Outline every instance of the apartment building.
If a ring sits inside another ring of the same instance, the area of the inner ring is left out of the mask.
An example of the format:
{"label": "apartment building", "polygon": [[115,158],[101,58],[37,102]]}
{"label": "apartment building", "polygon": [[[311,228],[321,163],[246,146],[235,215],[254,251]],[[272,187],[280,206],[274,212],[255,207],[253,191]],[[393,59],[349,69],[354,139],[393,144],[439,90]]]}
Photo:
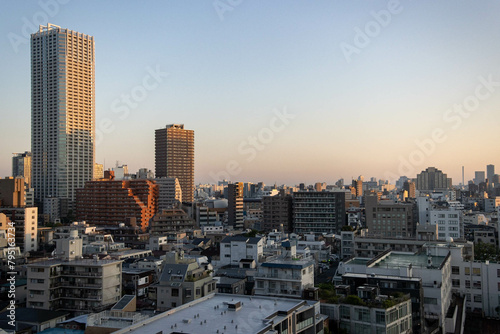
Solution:
{"label": "apartment building", "polygon": [[241,235],[229,236],[224,238],[220,243],[220,258],[219,265],[224,266],[229,265],[238,266],[240,261],[246,259],[254,260],[258,263],[262,258],[264,247],[264,239],[259,237],[248,237]]}
{"label": "apartment building", "polygon": [[326,233],[339,233],[346,220],[345,213],[345,192],[309,192],[301,191],[293,193],[293,231],[298,234],[313,233],[317,234]]}
{"label": "apartment building", "polygon": [[77,190],[77,203],[76,214],[78,219],[87,221],[89,224],[102,225],[113,225],[117,226],[121,223],[127,222],[129,218],[135,218],[142,230],[146,230],[149,225],[149,221],[157,213],[158,186],[152,180],[136,180],[114,181],[114,177],[112,173],[107,174],[109,178],[96,181],[89,181],[85,183],[85,188]]}
{"label": "apartment building", "polygon": [[157,178],[177,178],[179,182],[182,192],[182,200],[188,202],[193,202],[194,198],[194,131],[185,129],[183,124],[170,124],[164,128],[155,130],[155,173]]}
{"label": "apartment building", "polygon": [[26,207],[24,208],[0,208],[0,214],[3,218],[0,217],[0,230],[5,230],[11,233],[13,232],[7,228],[14,227],[15,231],[15,243],[20,249],[23,254],[38,250],[38,208],[34,207]]}
{"label": "apartment building", "polygon": [[74,208],[76,190],[84,187],[86,181],[92,180],[95,155],[95,50],[94,37],[54,25],[49,23],[45,26],[40,26],[38,31],[31,35],[31,105],[32,117],[31,121],[32,183],[35,190],[35,199],[37,204],[42,204],[46,197],[53,197],[65,202],[70,209]]}

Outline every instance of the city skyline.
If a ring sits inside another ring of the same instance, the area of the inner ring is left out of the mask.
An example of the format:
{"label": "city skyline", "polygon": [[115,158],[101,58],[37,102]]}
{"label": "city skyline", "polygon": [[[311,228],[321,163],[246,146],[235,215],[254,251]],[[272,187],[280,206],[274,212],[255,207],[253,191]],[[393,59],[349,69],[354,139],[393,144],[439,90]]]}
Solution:
{"label": "city skyline", "polygon": [[[154,170],[154,131],[159,125],[181,123],[196,132],[195,151],[195,183],[216,183],[215,175],[229,174],[232,181],[259,181],[293,184],[325,181],[332,184],[339,178],[348,179],[362,175],[385,179],[389,175],[414,177],[429,166],[437,167],[453,179],[455,184],[461,182],[461,168],[465,165],[465,181],[473,180],[475,171],[486,171],[486,164],[500,165],[494,157],[500,152],[494,145],[499,135],[491,130],[499,121],[493,116],[500,102],[498,61],[499,45],[491,42],[500,26],[496,19],[500,4],[490,1],[474,4],[375,1],[368,3],[316,3],[310,6],[297,2],[278,2],[265,6],[244,1],[225,10],[210,3],[155,3],[151,5],[100,3],[90,6],[79,3],[53,0],[44,2],[4,3],[0,46],[3,62],[0,68],[6,79],[0,84],[3,106],[1,113],[3,124],[0,171],[2,177],[11,175],[11,153],[30,151],[30,68],[29,35],[48,23],[94,36],[96,43],[96,161],[110,168],[118,160],[134,172],[143,167]],[[145,17],[134,25],[140,15]]]}

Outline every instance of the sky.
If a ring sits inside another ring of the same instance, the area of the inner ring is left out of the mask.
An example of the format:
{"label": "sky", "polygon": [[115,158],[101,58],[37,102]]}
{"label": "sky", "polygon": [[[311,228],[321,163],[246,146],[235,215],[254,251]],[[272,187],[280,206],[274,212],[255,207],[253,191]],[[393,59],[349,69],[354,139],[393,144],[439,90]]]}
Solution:
{"label": "sky", "polygon": [[127,164],[132,173],[143,167],[154,171],[154,130],[175,122],[195,131],[195,183],[213,183],[225,177],[233,181],[290,184],[322,182],[332,184],[340,178],[349,181],[360,176],[394,180],[401,175],[412,177],[429,166],[440,168],[458,185],[464,165],[466,182],[474,177],[474,170],[485,170],[487,164],[495,164],[499,174],[500,104],[500,19],[500,2],[496,1],[310,1],[286,0],[264,1],[232,0],[191,1],[87,1],[65,0],[15,1],[0,0],[0,176],[10,176],[12,152],[30,151],[30,65],[29,34],[38,30],[38,25],[49,23],[94,36],[96,57],[96,161],[110,168],[118,164]]}

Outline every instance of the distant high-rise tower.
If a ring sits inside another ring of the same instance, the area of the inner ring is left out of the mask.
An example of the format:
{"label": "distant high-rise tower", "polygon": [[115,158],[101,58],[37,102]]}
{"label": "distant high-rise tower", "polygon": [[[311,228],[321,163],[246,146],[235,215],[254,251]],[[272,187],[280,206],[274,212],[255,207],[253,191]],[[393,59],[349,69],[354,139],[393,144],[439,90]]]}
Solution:
{"label": "distant high-rise tower", "polygon": [[485,182],[485,172],[483,171],[475,171],[475,175],[474,182],[477,186],[478,185]]}
{"label": "distant high-rise tower", "polygon": [[236,228],[243,228],[243,183],[240,182],[232,184],[228,184],[228,224]]}
{"label": "distant high-rise tower", "polygon": [[486,176],[490,184],[493,182],[493,178],[495,173],[495,166],[491,164],[486,166]]}
{"label": "distant high-rise tower", "polygon": [[416,186],[414,182],[408,180],[404,182],[403,186],[403,190],[408,192],[407,193],[409,198],[416,198]]}
{"label": "distant high-rise tower", "polygon": [[46,26],[40,26],[39,31],[31,35],[31,77],[32,131],[31,135],[32,157],[32,185],[35,190],[35,201],[39,206],[47,196],[67,201],[71,208],[74,204],[76,189],[83,188],[86,181],[92,180],[93,174],[95,150],[95,68],[94,37],[50,24]]}
{"label": "distant high-rise tower", "polygon": [[29,188],[31,188],[31,167],[32,159],[31,152],[27,152],[23,153],[14,153],[12,160],[12,177],[24,177],[26,185],[27,183]]}
{"label": "distant high-rise tower", "polygon": [[440,170],[434,167],[430,167],[423,171],[417,175],[416,190],[438,190],[451,189],[452,185],[452,179],[447,177],[447,175]]}
{"label": "distant high-rise tower", "polygon": [[194,131],[190,130],[184,129],[184,124],[173,124],[165,126],[167,127],[155,131],[155,173],[157,178],[165,177],[178,179],[181,187],[183,201],[192,202],[194,199]]}

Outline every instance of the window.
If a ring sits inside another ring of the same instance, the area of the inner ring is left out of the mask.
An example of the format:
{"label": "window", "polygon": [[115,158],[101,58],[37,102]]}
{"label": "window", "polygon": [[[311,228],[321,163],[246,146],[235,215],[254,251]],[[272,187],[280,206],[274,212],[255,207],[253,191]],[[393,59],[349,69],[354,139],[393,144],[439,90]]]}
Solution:
{"label": "window", "polygon": [[482,275],[481,274],[480,268],[473,268],[473,275],[478,276]]}
{"label": "window", "polygon": [[474,295],[474,302],[479,303],[483,302],[482,301],[482,295],[476,294],[478,295]]}
{"label": "window", "polygon": [[497,277],[500,277],[500,269],[497,269]]}
{"label": "window", "polygon": [[339,310],[340,316],[343,319],[350,319],[350,307],[342,305],[341,305]]}
{"label": "window", "polygon": [[171,291],[171,296],[174,297],[178,297],[179,295],[179,290],[177,288],[173,288]]}
{"label": "window", "polygon": [[358,321],[369,322],[370,320],[370,312],[368,309],[356,308],[355,307],[354,314],[354,319]]}
{"label": "window", "polygon": [[465,275],[470,275],[470,268],[469,267],[465,267]]}
{"label": "window", "polygon": [[376,323],[379,324],[385,324],[385,312],[380,311],[376,311]]}
{"label": "window", "polygon": [[437,298],[432,298],[424,297],[424,304],[438,305],[437,304]]}
{"label": "window", "polygon": [[452,274],[454,275],[458,275],[460,274],[460,270],[458,266],[452,266],[451,271]]}
{"label": "window", "polygon": [[474,281],[473,284],[473,288],[477,289],[481,289],[481,281]]}
{"label": "window", "polygon": [[456,288],[460,288],[460,280],[458,279],[452,279],[452,287]]}
{"label": "window", "polygon": [[470,288],[470,280],[465,280],[465,286],[466,288]]}

